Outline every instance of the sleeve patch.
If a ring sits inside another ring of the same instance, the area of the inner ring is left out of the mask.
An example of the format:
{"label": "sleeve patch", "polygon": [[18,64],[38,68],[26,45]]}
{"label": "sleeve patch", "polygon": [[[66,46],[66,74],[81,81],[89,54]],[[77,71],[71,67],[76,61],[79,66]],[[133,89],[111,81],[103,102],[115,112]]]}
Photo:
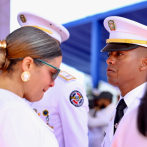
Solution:
{"label": "sleeve patch", "polygon": [[66,81],[69,81],[77,79],[76,78],[64,71],[61,71],[59,74],[60,77]]}
{"label": "sleeve patch", "polygon": [[71,92],[70,96],[70,100],[71,104],[72,104],[76,107],[79,107],[83,105],[84,101],[84,99],[82,95],[79,91],[75,90]]}

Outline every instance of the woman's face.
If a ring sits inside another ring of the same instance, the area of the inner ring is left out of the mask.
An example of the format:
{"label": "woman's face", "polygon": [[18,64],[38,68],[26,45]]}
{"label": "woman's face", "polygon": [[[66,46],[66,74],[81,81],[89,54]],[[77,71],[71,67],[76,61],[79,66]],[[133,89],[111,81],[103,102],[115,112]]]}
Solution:
{"label": "woman's face", "polygon": [[[30,71],[31,76],[30,80],[24,83],[24,95],[23,97],[27,99],[27,100],[33,102],[38,101],[43,98],[44,92],[45,92],[50,88],[48,87],[53,87],[55,83],[53,79],[52,80],[52,75],[56,73],[56,69],[55,69],[52,67],[48,66],[44,64],[41,66],[36,66],[34,62]],[[61,56],[53,59],[52,61],[48,62],[47,63],[55,67],[59,68],[62,61],[62,56]]]}

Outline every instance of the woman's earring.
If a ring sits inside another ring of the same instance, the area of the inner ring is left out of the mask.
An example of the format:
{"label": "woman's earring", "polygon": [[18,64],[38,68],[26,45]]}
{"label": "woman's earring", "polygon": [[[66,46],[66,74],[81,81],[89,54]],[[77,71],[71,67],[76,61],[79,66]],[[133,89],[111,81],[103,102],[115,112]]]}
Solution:
{"label": "woman's earring", "polygon": [[31,75],[29,71],[24,71],[21,75],[21,79],[25,82],[30,80]]}

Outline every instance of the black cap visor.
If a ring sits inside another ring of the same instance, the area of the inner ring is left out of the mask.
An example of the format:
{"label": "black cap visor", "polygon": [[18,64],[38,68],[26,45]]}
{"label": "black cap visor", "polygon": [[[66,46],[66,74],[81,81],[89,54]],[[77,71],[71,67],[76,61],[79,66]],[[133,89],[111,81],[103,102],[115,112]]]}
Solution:
{"label": "black cap visor", "polygon": [[118,51],[122,51],[134,49],[139,47],[140,45],[125,43],[110,43],[104,47],[101,51],[102,52],[107,52]]}

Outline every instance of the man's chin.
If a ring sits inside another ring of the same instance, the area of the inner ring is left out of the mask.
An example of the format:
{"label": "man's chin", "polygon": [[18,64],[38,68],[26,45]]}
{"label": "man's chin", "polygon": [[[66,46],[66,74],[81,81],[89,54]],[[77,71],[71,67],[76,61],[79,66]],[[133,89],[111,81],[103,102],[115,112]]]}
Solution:
{"label": "man's chin", "polygon": [[108,83],[112,85],[113,86],[118,86],[118,80],[110,78],[107,78]]}

